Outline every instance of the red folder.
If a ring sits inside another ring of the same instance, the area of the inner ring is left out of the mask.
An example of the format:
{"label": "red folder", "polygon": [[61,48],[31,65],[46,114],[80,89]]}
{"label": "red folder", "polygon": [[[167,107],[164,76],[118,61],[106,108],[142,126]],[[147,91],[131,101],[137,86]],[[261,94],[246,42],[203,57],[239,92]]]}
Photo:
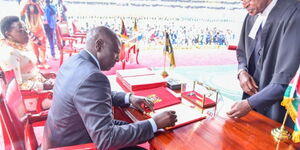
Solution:
{"label": "red folder", "polygon": [[181,100],[177,98],[171,93],[165,88],[167,87],[157,87],[159,88],[155,88],[143,90],[135,91],[134,94],[140,96],[144,96],[150,98],[157,99],[155,100],[154,101],[154,110],[162,108],[176,104],[181,103]]}
{"label": "red folder", "polygon": [[205,102],[202,106],[203,96],[203,95],[195,91],[190,91],[182,93],[182,97],[187,100],[193,103],[193,104],[203,108],[211,107],[216,105],[216,103],[211,99],[207,97],[205,98]]}
{"label": "red folder", "polygon": [[120,78],[131,77],[136,76],[151,75],[155,74],[155,73],[147,68],[140,68],[138,69],[133,69],[121,70],[117,70],[116,72],[116,76]]}
{"label": "red folder", "polygon": [[120,84],[122,84],[130,91],[135,91],[147,89],[159,87],[165,87],[166,85],[166,81],[159,75],[154,74],[152,75],[136,76],[120,78],[117,78],[117,82]]}

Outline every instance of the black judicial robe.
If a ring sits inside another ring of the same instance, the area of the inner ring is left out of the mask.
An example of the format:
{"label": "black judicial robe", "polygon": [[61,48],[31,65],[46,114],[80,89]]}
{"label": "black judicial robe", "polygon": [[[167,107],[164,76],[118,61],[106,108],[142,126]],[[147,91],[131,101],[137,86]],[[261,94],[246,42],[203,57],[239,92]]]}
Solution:
{"label": "black judicial robe", "polygon": [[[258,80],[259,91],[263,90],[268,84],[276,84],[287,85],[295,74],[300,64],[300,1],[294,0],[278,0],[276,4],[269,14],[261,33],[261,48],[262,46],[261,54],[256,67],[262,71]],[[248,36],[257,17],[258,16],[251,16],[248,14],[245,18],[238,46],[236,53],[238,62],[238,69],[247,69],[249,66],[249,61],[255,46],[255,41]],[[259,112],[277,121],[282,121],[285,109],[279,105],[282,99],[266,99],[262,97],[257,108],[253,108]],[[280,93],[283,97],[284,91]]]}

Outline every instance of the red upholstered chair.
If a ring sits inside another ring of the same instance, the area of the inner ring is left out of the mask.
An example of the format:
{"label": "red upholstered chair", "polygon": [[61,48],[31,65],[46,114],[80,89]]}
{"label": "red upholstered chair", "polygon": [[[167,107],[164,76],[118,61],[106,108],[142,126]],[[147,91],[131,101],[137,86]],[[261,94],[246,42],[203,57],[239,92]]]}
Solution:
{"label": "red upholstered chair", "polygon": [[126,50],[126,47],[124,42],[122,42],[119,55],[119,59],[122,64],[122,68],[124,71],[126,64],[126,63],[130,62],[131,56],[131,55],[135,55],[135,60],[137,64],[139,64],[138,60],[138,56],[139,50],[140,49],[136,48],[136,45],[131,46],[130,48]]}
{"label": "red upholstered chair", "polygon": [[126,64],[126,56],[125,52],[126,54],[125,50],[125,46],[124,42],[122,42],[119,55],[119,60],[122,64],[122,68],[124,71]]}
{"label": "red upholstered chair", "polygon": [[[13,149],[17,150],[30,149],[29,146],[38,146],[37,141],[32,141],[31,138],[34,138],[34,132],[31,123],[35,123],[34,127],[43,124],[47,117],[46,115],[34,114],[33,115],[26,112],[26,109],[22,99],[21,93],[19,89],[18,85],[15,79],[11,79],[9,83],[5,82],[4,78],[0,79],[6,83],[1,85],[2,92],[0,97],[0,116],[4,141],[5,145],[5,149]],[[24,137],[27,136],[27,138]]]}
{"label": "red upholstered chair", "polygon": [[237,48],[237,46],[235,45],[229,45],[228,48],[228,50],[236,50]]}
{"label": "red upholstered chair", "polygon": [[[38,130],[39,135],[42,135],[43,131],[43,127],[39,126],[42,124],[37,124],[41,121],[45,121],[46,118],[37,115],[33,115],[26,113],[25,106],[22,100],[21,94],[19,90],[18,85],[15,79],[12,79],[9,83],[1,84],[0,107],[0,119],[4,141],[5,146],[5,150],[12,150],[10,149],[19,150],[35,150],[39,148],[42,140],[42,136],[36,136],[36,131],[33,127],[38,127],[42,130]],[[80,149],[96,150],[95,144],[89,143],[91,144],[84,144],[82,145],[63,148],[57,148],[61,150]],[[1,80],[4,81],[3,77]]]}
{"label": "red upholstered chair", "polygon": [[130,61],[131,54],[134,54],[135,56],[135,60],[137,64],[139,64],[138,60],[139,48],[138,49],[135,43],[134,45],[133,45],[128,49],[127,54],[126,60],[127,62]]}
{"label": "red upholstered chair", "polygon": [[[76,38],[72,37],[64,36],[60,27],[61,26],[57,26],[56,29],[56,39],[58,48],[60,51],[60,66],[63,63],[64,59],[64,54],[67,53],[68,53],[70,57],[73,53],[77,53],[84,48],[82,44],[75,46]],[[62,43],[65,42],[65,44]]]}
{"label": "red upholstered chair", "polygon": [[[47,99],[52,99],[52,95],[53,95],[52,91],[46,91],[48,90],[38,92],[34,90],[21,90],[21,92],[22,98],[26,107],[25,107],[27,112],[29,112],[32,114],[40,114],[47,115],[48,107],[47,109],[43,107],[43,102]],[[9,70],[11,71],[7,71],[3,72],[4,76],[4,79],[6,83],[8,83],[12,82],[10,81],[15,79],[15,75],[13,70]],[[54,77],[51,78],[55,78],[56,77],[55,74],[51,73],[48,74],[50,74]]]}
{"label": "red upholstered chair", "polygon": [[86,38],[86,34],[78,34],[80,33],[75,34],[71,34],[69,31],[68,23],[66,22],[60,22],[62,23],[57,23],[57,26],[59,30],[63,41],[66,41],[70,39],[71,38],[76,39],[74,40],[80,39],[80,43],[83,44],[83,43]]}
{"label": "red upholstered chair", "polygon": [[81,34],[77,32],[78,33],[74,32],[77,34],[71,34],[69,31],[69,27],[67,22],[60,22],[62,23],[57,23],[58,28],[60,29],[61,35],[63,38],[68,38],[72,37],[70,38],[80,39],[81,41],[82,44],[85,38],[86,38],[86,34],[81,33]]}
{"label": "red upholstered chair", "polygon": [[77,21],[73,21],[72,23],[73,35],[82,35],[86,36],[86,33],[80,30],[77,26],[75,22]]}

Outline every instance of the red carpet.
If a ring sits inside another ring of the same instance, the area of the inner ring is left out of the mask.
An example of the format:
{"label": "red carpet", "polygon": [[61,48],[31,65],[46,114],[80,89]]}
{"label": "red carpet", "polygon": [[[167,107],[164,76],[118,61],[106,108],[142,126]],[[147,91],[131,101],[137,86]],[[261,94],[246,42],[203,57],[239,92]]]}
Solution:
{"label": "red carpet", "polygon": [[[218,65],[222,65],[237,64],[236,56],[235,51],[230,51],[226,49],[197,49],[193,50],[180,50],[174,51],[176,66],[201,66]],[[149,67],[162,67],[163,65],[163,52],[162,50],[158,50],[150,51],[152,50],[147,50],[145,51],[141,51],[139,58],[139,63]]]}
{"label": "red carpet", "polygon": [[[176,66],[202,66],[219,65],[223,65],[236,64],[237,63],[235,51],[231,51],[224,49],[197,49],[193,50],[178,50],[174,52],[175,56],[176,64]],[[140,51],[139,55],[139,59],[138,59],[140,64],[136,64],[135,62],[131,63],[127,62],[126,65],[125,69],[129,69],[147,67],[151,68],[154,67],[163,67],[163,51],[161,50],[143,50],[145,51]],[[48,62],[51,67],[51,68],[46,70],[42,68],[42,72],[56,72],[59,68],[59,60],[52,60]],[[116,70],[118,70],[122,69],[121,65],[122,64],[118,63],[109,71],[104,71],[105,75],[110,75],[115,74]],[[168,66],[168,58],[167,61],[167,65],[165,66]]]}

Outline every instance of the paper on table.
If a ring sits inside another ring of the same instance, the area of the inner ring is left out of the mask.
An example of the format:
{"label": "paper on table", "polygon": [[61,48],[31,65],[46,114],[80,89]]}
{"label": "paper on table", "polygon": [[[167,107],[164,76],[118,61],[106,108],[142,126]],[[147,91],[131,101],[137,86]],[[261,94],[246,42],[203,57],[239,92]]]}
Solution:
{"label": "paper on table", "polygon": [[152,118],[155,114],[170,110],[172,110],[176,112],[177,118],[178,121],[176,122],[175,126],[179,126],[195,120],[196,121],[197,119],[205,117],[205,115],[201,113],[201,111],[195,107],[191,107],[186,105],[182,103],[174,105],[167,107],[162,108],[154,111],[156,112],[154,113],[150,113],[150,115]]}

